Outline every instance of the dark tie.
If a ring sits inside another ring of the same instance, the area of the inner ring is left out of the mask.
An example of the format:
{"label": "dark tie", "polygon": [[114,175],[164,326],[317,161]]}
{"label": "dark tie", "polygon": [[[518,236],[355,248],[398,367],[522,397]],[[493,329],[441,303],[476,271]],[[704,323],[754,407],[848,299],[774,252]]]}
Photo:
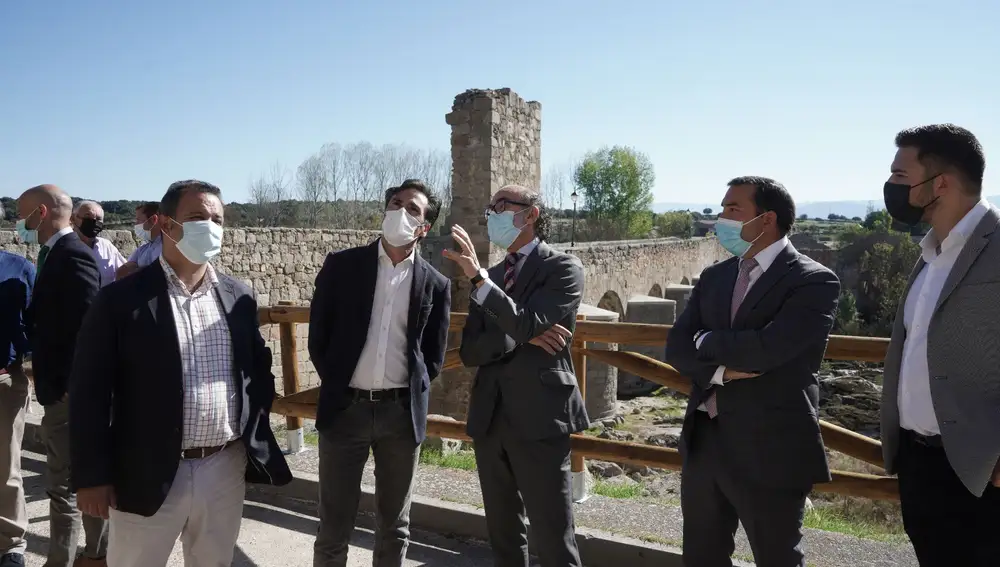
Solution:
{"label": "dark tie", "polygon": [[509,294],[514,285],[515,279],[515,270],[519,255],[516,253],[511,253],[507,255],[505,262],[504,287],[505,292]]}
{"label": "dark tie", "polygon": [[[752,258],[750,259],[741,261],[739,268],[739,274],[733,292],[731,307],[731,320],[733,320],[748,291],[750,282],[750,274],[758,265],[757,261]],[[715,418],[718,414],[716,393],[714,387],[705,403],[705,406],[710,418]]]}
{"label": "dark tie", "polygon": [[40,247],[37,259],[36,268],[36,272],[41,270],[45,261],[50,250],[48,246],[44,245]]}

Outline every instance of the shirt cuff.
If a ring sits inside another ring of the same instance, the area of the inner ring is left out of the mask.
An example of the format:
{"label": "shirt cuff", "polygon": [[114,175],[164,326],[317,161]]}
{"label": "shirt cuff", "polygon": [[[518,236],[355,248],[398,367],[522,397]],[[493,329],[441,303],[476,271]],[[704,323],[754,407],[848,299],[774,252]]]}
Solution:
{"label": "shirt cuff", "polygon": [[696,339],[695,342],[696,349],[699,349],[702,343],[709,334],[711,334],[711,331],[701,333]]}
{"label": "shirt cuff", "polygon": [[480,286],[473,291],[472,298],[478,305],[482,305],[489,293],[491,289],[495,285],[490,279],[486,278]]}
{"label": "shirt cuff", "polygon": [[715,372],[710,382],[712,384],[721,386],[724,385],[723,379],[726,368],[725,366],[719,366]]}

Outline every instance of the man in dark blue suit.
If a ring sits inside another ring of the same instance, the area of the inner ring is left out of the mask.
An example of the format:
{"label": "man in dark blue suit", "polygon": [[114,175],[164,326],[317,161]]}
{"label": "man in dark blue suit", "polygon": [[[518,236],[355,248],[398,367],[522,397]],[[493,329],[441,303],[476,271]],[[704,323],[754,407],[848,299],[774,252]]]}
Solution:
{"label": "man in dark blue suit", "polygon": [[421,258],[415,248],[439,216],[440,202],[431,189],[419,180],[408,180],[386,191],[382,237],[372,244],[330,254],[317,277],[310,315],[309,352],[322,382],[316,426],[319,433],[320,525],[314,550],[314,567],[345,567],[349,543],[357,513],[363,470],[371,450],[375,460],[377,503],[374,567],[400,567],[409,542],[409,515],[411,491],[421,443],[425,437],[429,386],[441,370],[446,346],[451,298],[450,281]]}
{"label": "man in dark blue suit", "polygon": [[[84,317],[100,288],[100,273],[91,250],[79,239],[71,224],[72,202],[70,196],[54,185],[40,185],[27,190],[18,199],[19,220],[16,229],[20,239],[29,244],[40,244],[35,285],[28,313],[34,383],[37,401],[45,408],[41,426],[46,445],[47,461],[47,492],[50,499],[50,544],[45,567],[68,567],[75,564],[81,520],[75,497],[70,487],[69,422],[67,392],[76,345],[76,338]],[[81,565],[103,566],[107,548],[108,534],[106,522],[100,518],[83,516],[82,525],[86,535],[86,546]]]}

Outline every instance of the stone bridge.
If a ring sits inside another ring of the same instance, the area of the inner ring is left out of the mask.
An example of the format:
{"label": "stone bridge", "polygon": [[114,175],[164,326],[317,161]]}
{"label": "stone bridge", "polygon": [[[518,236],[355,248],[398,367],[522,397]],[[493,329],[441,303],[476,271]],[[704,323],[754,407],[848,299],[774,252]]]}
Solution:
{"label": "stone bridge", "polygon": [[[483,264],[492,265],[502,260],[503,252],[489,245],[483,212],[492,194],[506,184],[515,183],[535,188],[540,187],[540,137],[541,105],[536,102],[527,102],[509,89],[494,90],[470,90],[457,96],[446,121],[452,128],[452,200],[448,218],[442,220],[446,233],[449,226],[459,223],[468,231]],[[662,296],[670,284],[687,284],[707,266],[727,256],[712,238],[578,243],[573,248],[561,243],[554,246],[579,256],[586,270],[585,303],[608,310],[625,319],[626,304],[632,296]],[[378,234],[370,231],[265,228],[226,230],[222,255],[214,261],[218,268],[250,284],[257,293],[260,305],[274,305],[283,300],[304,304],[312,298],[314,279],[327,253],[372,242]],[[464,418],[470,382],[467,369],[449,372],[435,382],[432,394],[432,412]],[[467,311],[469,287],[467,279],[452,273],[452,265],[442,265],[441,248],[452,244],[449,236],[428,239],[421,247],[421,254],[453,279],[453,311]],[[298,326],[300,373],[303,387],[317,385],[317,379],[306,350],[306,325]],[[12,231],[0,231],[0,247],[35,259],[38,247],[17,244]],[[104,236],[112,240],[126,256],[137,246],[130,231],[108,231]],[[275,373],[280,374],[278,329],[264,330],[274,353]]]}

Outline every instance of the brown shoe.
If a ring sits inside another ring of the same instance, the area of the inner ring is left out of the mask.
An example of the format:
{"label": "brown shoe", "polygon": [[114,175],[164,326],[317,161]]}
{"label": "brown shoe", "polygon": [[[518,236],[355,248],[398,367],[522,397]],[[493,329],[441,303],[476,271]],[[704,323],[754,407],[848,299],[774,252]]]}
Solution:
{"label": "brown shoe", "polygon": [[88,558],[81,556],[74,561],[73,567],[107,567],[107,562],[105,558],[97,559]]}

